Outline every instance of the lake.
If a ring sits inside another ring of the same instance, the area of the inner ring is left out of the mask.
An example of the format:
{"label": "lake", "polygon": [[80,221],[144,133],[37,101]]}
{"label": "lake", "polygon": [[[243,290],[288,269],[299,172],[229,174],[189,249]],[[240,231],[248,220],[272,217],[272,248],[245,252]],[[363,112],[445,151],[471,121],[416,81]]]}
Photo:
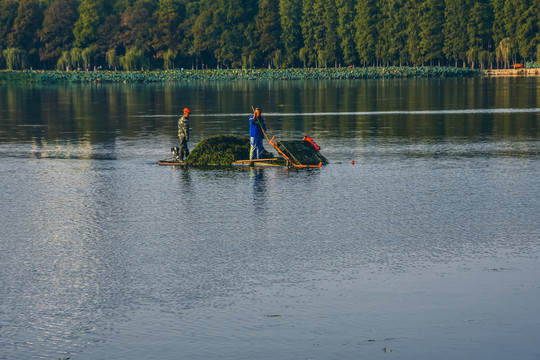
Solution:
{"label": "lake", "polygon": [[[434,359],[540,359],[540,261],[540,77],[512,78],[198,82],[187,83],[29,86],[18,84],[0,86],[0,359]],[[170,156],[170,147],[178,145],[177,120],[184,106],[192,109],[190,150],[204,138],[220,134],[247,136],[251,107],[261,107],[270,135],[289,141],[311,134],[330,164],[319,169],[290,170],[285,168],[180,168],[155,165],[157,161]]]}

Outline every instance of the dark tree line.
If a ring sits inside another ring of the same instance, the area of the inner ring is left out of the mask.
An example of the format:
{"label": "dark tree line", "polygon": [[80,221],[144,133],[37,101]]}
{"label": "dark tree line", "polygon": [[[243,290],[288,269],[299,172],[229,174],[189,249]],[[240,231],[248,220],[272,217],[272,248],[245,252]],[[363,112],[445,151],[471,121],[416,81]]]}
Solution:
{"label": "dark tree line", "polygon": [[98,67],[124,70],[172,68],[332,67],[349,66],[397,66],[446,65],[481,68],[490,67],[507,67],[516,62],[535,62],[540,57],[540,0],[235,0],[0,0],[0,68],[93,69]]}

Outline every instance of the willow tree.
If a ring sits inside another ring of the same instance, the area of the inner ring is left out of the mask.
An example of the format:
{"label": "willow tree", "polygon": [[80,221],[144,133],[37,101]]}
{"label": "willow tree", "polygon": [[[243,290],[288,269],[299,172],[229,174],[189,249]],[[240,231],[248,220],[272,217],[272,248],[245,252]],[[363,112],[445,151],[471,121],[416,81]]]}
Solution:
{"label": "willow tree", "polygon": [[10,70],[25,69],[28,65],[28,60],[26,52],[20,49],[16,48],[9,48],[1,52],[5,60],[7,68]]}
{"label": "willow tree", "polygon": [[497,62],[502,62],[505,69],[509,67],[510,59],[513,53],[514,45],[514,44],[511,38],[507,37],[506,36],[499,44],[496,50],[497,58]]}

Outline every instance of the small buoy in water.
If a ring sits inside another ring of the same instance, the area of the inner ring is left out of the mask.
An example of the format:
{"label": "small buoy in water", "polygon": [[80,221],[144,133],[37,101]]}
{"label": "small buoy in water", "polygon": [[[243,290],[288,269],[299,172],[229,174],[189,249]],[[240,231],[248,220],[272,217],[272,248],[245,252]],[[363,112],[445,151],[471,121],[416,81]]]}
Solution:
{"label": "small buoy in water", "polygon": [[353,161],[352,159],[351,164],[354,165],[355,163],[354,159]]}

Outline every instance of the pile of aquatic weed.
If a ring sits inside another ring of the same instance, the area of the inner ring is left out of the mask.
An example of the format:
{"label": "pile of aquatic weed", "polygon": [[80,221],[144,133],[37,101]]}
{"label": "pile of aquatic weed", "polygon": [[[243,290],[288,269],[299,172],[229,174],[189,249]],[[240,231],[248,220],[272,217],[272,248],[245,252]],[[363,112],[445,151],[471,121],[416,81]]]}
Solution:
{"label": "pile of aquatic weed", "polygon": [[[193,149],[185,160],[185,164],[191,166],[229,166],[234,162],[240,160],[245,160],[249,159],[250,141],[248,137],[240,137],[225,135],[220,135],[208,138],[207,138],[202,141]],[[263,158],[273,158],[272,154],[265,150],[263,153]]]}
{"label": "pile of aquatic weed", "polygon": [[483,74],[481,70],[465,68],[446,67],[343,67],[341,68],[317,68],[265,69],[215,69],[193,70],[182,69],[170,70],[140,71],[57,71],[32,70],[14,71],[0,71],[0,82],[47,83],[137,83],[159,82],[190,81],[200,80],[211,81],[260,80],[292,80],[315,79],[355,79],[378,78],[436,78],[459,77],[470,77]]}
{"label": "pile of aquatic weed", "polygon": [[320,164],[323,165],[328,165],[328,160],[317,150],[314,147],[311,143],[305,140],[298,140],[296,141],[278,141],[277,144],[278,148],[296,165],[302,165],[315,166]]}

